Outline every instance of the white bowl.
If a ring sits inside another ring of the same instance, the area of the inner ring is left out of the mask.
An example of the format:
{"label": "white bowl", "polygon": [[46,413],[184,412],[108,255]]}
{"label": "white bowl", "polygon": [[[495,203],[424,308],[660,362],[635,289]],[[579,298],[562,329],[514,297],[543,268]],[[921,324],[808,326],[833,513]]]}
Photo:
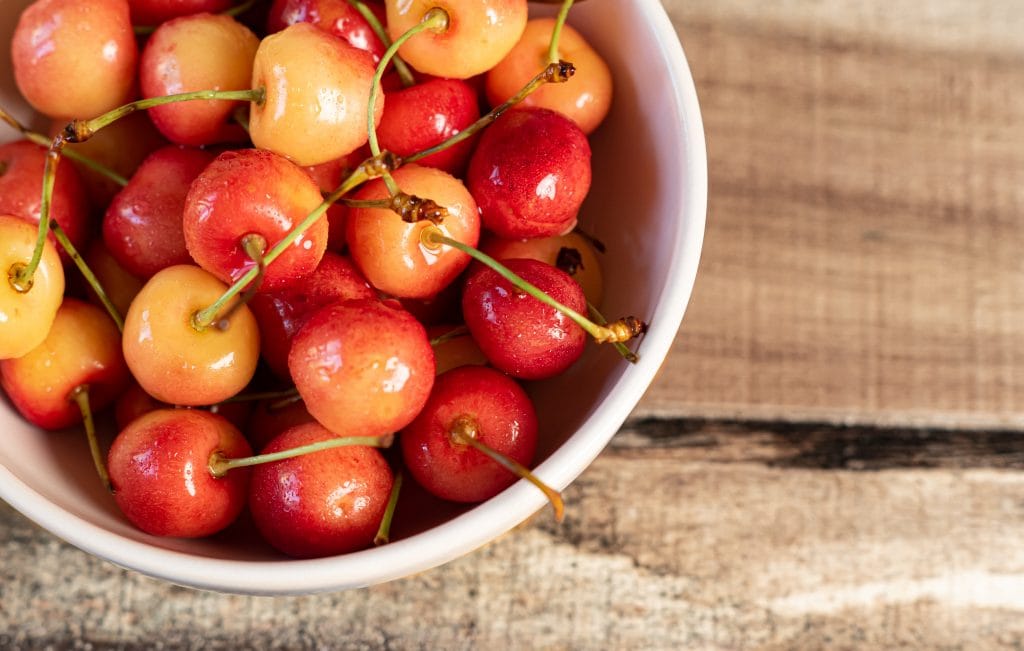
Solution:
{"label": "white bowl", "polygon": [[[607,59],[615,76],[616,92],[611,116],[593,137],[594,183],[580,222],[607,244],[605,310],[611,316],[637,315],[652,324],[640,347],[641,361],[633,366],[622,361],[611,348],[590,346],[586,355],[565,376],[530,387],[540,415],[542,440],[537,475],[556,488],[566,487],[594,460],[625,420],[655,376],[677,332],[694,283],[703,238],[707,196],[707,165],[703,128],[694,85],[676,34],[659,0],[603,0],[574,6],[569,19]],[[343,556],[312,560],[287,560],[265,546],[243,524],[233,532],[207,540],[161,539],[144,534],[129,525],[97,482],[82,434],[41,432],[25,423],[5,402],[0,401],[0,497],[38,524],[81,549],[128,568],[181,585],[249,594],[299,594],[371,585],[439,566],[492,540],[547,505],[543,495],[523,480],[487,502],[472,508],[445,507],[409,523],[414,508],[397,514],[396,528],[405,517],[404,537],[385,546]],[[0,14],[0,103],[24,119],[31,115],[14,90],[7,44],[25,0],[6,0]],[[0,141],[13,139],[12,131],[2,130]]]}

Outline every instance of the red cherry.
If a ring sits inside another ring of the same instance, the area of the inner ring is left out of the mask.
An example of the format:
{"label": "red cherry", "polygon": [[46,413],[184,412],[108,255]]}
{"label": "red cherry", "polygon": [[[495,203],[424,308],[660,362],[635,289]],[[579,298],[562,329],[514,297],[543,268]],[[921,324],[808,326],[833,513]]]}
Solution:
{"label": "red cherry", "polygon": [[[272,33],[280,31],[291,25],[299,23],[310,23],[333,35],[342,39],[355,48],[366,51],[373,55],[374,64],[379,62],[387,48],[376,35],[370,25],[354,7],[346,0],[274,0],[267,21],[267,32]],[[386,19],[383,7],[371,3],[367,5],[383,25]]]}
{"label": "red cherry", "polygon": [[193,261],[186,247],[182,223],[185,201],[191,184],[213,159],[213,154],[204,151],[171,146],[158,150],[146,159],[127,185],[115,198],[107,210],[103,223],[103,237],[108,250],[126,271],[145,280],[166,267]]}
{"label": "red cherry", "polygon": [[505,238],[528,238],[553,236],[568,232],[575,226],[579,209],[589,190],[591,182],[591,150],[585,135],[574,122],[548,109],[530,108],[509,111],[485,131],[470,162],[467,178],[467,186],[479,205],[484,227]]}
{"label": "red cherry", "polygon": [[523,465],[530,464],[536,449],[538,424],[535,411],[527,395],[517,383],[500,372],[481,366],[463,366],[438,376],[430,397],[422,412],[399,436],[405,464],[416,481],[433,494],[447,500],[463,502],[480,502],[495,495],[516,481],[517,476],[481,452],[453,439],[453,429],[464,426],[460,419],[471,419],[475,428],[476,440]]}
{"label": "red cherry", "polygon": [[[586,333],[567,316],[519,290],[490,268],[476,265],[470,270],[464,286],[462,303],[465,322],[478,345],[493,365],[506,373],[522,379],[544,379],[561,373],[581,356],[586,342]],[[556,300],[579,313],[585,314],[587,309],[585,297],[579,285],[565,272],[539,261],[526,259],[502,260],[506,267]]]}
{"label": "red cherry", "polygon": [[216,451],[229,458],[249,456],[253,452],[238,430],[222,417],[201,410],[161,409],[138,417],[116,437],[109,452],[108,465],[116,502],[127,518],[141,530],[154,535],[191,538],[210,535],[228,526],[244,508],[250,472],[246,469],[233,470],[220,478],[214,477],[209,468],[211,458]]}
{"label": "red cherry", "polygon": [[[187,196],[183,220],[185,239],[189,253],[199,265],[226,283],[233,283],[256,265],[243,248],[242,239],[249,234],[264,237],[268,251],[322,202],[320,191],[308,175],[283,157],[268,151],[251,149],[221,153],[194,181]],[[261,288],[268,291],[282,287],[311,273],[318,265],[326,249],[328,224],[321,218],[268,267]]]}
{"label": "red cherry", "polygon": [[[258,529],[271,545],[288,555],[301,558],[319,557],[359,550],[371,544],[384,513],[393,483],[392,472],[380,452],[371,446],[348,446],[318,452],[253,468],[249,496],[249,506]],[[333,434],[315,422],[294,427],[274,439],[262,452],[271,453],[332,438]]]}
{"label": "red cherry", "polygon": [[114,406],[114,417],[119,431],[124,429],[136,419],[148,413],[161,409],[169,409],[173,407],[156,399],[135,383],[131,382],[127,389],[125,389],[117,399]]}
{"label": "red cherry", "polygon": [[293,338],[312,314],[323,307],[346,300],[355,299],[373,299],[377,295],[349,258],[328,252],[324,256],[316,270],[301,281],[272,292],[263,292],[255,295],[248,304],[259,325],[262,355],[274,372],[281,378],[290,378],[288,367],[288,356]]}
{"label": "red cherry", "polygon": [[423,326],[401,308],[374,300],[355,300],[329,306],[313,314],[294,338],[289,358],[289,370],[297,388],[311,414],[329,430],[339,435],[377,436],[397,431],[413,420],[428,397],[434,378],[434,357]]}
{"label": "red cherry", "polygon": [[[477,94],[465,81],[447,79],[432,79],[417,85],[387,93],[387,104],[377,131],[380,147],[404,157],[432,147],[460,133],[480,117]],[[464,170],[476,140],[475,136],[445,150],[418,160],[419,165],[441,169],[453,175],[460,175]]]}
{"label": "red cherry", "polygon": [[232,0],[129,0],[132,24],[143,26],[155,26],[175,18],[204,12],[219,13],[228,9],[233,4]]}
{"label": "red cherry", "polygon": [[[355,168],[364,160],[370,157],[369,147],[365,146],[345,156],[317,165],[305,167],[304,169],[318,185],[323,194],[330,193],[337,189]],[[340,253],[345,247],[345,216],[347,211],[344,205],[340,203],[335,203],[328,208],[326,215],[329,224],[328,249]]]}
{"label": "red cherry", "polygon": [[275,438],[287,430],[299,425],[316,422],[314,418],[308,411],[301,400],[292,402],[285,405],[276,406],[277,400],[263,400],[258,403],[251,413],[248,424],[243,431],[253,448],[257,450],[262,450]]}

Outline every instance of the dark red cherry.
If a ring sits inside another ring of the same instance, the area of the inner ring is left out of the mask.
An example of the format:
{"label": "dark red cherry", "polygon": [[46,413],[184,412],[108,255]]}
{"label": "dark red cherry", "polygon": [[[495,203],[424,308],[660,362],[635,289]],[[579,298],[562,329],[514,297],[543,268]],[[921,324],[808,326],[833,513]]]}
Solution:
{"label": "dark red cherry", "polygon": [[[346,0],[274,0],[269,13],[267,24],[267,33],[274,33],[300,22],[310,23],[335,36],[339,37],[353,47],[366,51],[373,55],[374,64],[379,62],[387,48],[376,35],[369,24],[355,8]],[[382,24],[386,22],[384,8],[373,3],[366,4]]]}

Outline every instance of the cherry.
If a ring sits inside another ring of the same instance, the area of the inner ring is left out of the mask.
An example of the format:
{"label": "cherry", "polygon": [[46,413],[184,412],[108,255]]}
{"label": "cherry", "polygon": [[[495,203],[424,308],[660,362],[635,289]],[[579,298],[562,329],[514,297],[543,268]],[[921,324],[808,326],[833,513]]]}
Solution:
{"label": "cherry", "polygon": [[[357,168],[359,164],[370,156],[368,147],[362,147],[347,155],[318,165],[303,168],[318,185],[322,193],[328,194],[341,185],[346,178]],[[340,252],[346,247],[345,236],[345,219],[346,209],[344,205],[339,203],[329,206],[326,214],[329,226],[328,235],[328,250]]]}
{"label": "cherry", "polygon": [[140,278],[148,278],[166,267],[192,262],[186,245],[182,222],[186,196],[192,183],[213,159],[213,155],[203,151],[171,146],[159,150],[147,158],[127,185],[115,198],[107,210],[103,223],[103,235],[108,251],[126,271]]}
{"label": "cherry", "polygon": [[[249,88],[252,76],[253,64],[259,40],[248,28],[229,16],[203,13],[174,19],[160,25],[148,40],[140,61],[140,80],[142,97],[150,98],[213,88],[220,90],[241,90]],[[242,103],[238,101],[211,100],[179,103],[155,107],[148,112],[154,124],[171,141],[181,145],[200,146],[220,142],[245,140],[245,133],[237,124],[228,124],[233,110]]]}
{"label": "cherry", "polygon": [[[608,65],[578,32],[568,25],[563,25],[557,51],[562,58],[573,62],[578,72],[567,84],[547,84],[523,100],[522,107],[535,106],[554,110],[574,121],[586,135],[592,133],[605,118],[610,108],[613,93],[612,76]],[[542,18],[529,21],[520,40],[504,59],[486,74],[486,93],[491,105],[497,105],[511,97],[541,69],[548,50],[556,20],[552,18]]]}
{"label": "cherry", "polygon": [[159,409],[137,418],[118,434],[108,454],[108,466],[117,504],[128,520],[140,529],[153,535],[190,538],[210,535],[225,528],[234,521],[244,507],[249,478],[248,470],[234,471],[223,477],[215,477],[210,470],[210,460],[216,452],[229,457],[243,457],[251,454],[251,448],[236,428],[223,418],[201,410]]}
{"label": "cherry", "polygon": [[[199,265],[225,282],[235,282],[258,264],[246,247],[246,236],[262,238],[261,255],[286,236],[301,220],[322,203],[320,191],[308,175],[283,157],[268,151],[250,149],[222,153],[194,180],[186,197],[183,221],[185,241],[190,254]],[[290,245],[275,263],[267,267],[261,288],[267,290],[277,289],[311,273],[318,265],[327,245],[327,221],[322,218]]]}
{"label": "cherry", "polygon": [[[379,61],[387,48],[356,8],[346,0],[274,0],[268,17],[267,28],[268,33],[274,33],[296,23],[310,23],[348,43],[352,47],[369,52],[373,57],[374,64]],[[378,5],[370,4],[369,8],[380,20],[384,20],[384,9]]]}
{"label": "cherry", "polygon": [[272,292],[263,292],[254,296],[248,304],[259,324],[262,355],[270,367],[279,377],[290,378],[288,367],[288,357],[293,337],[312,314],[328,305],[350,299],[373,299],[377,295],[349,258],[328,252],[324,256],[316,270],[301,281]]}
{"label": "cherry", "polygon": [[254,317],[246,306],[240,305],[215,326],[199,329],[192,324],[194,315],[222,295],[228,287],[208,273],[189,264],[163,269],[149,280],[132,303],[125,320],[123,343],[124,356],[133,375],[144,390],[162,402],[180,405],[208,405],[220,402],[236,394],[248,384],[254,374],[259,354],[259,333]]}
{"label": "cherry", "polygon": [[6,278],[0,277],[0,360],[21,357],[40,345],[45,339],[54,321],[65,287],[63,270],[57,252],[52,243],[44,238],[38,266],[28,282],[20,278],[19,271],[25,269],[33,255],[38,240],[36,228],[19,217],[0,214],[0,273],[5,273]]}
{"label": "cherry", "polygon": [[486,365],[488,360],[467,330],[460,326],[435,326],[428,329],[428,334],[431,338],[431,343],[434,351],[437,376],[452,369],[464,366],[475,366]]}
{"label": "cherry", "polygon": [[[374,67],[372,56],[307,23],[298,23],[265,38],[257,51],[253,67],[252,86],[265,89],[264,101],[251,105],[250,132],[253,143],[260,148],[275,151],[303,166],[315,165],[339,158],[367,143],[366,108],[370,100]],[[379,123],[384,104],[380,90],[373,119]]]}
{"label": "cherry", "polygon": [[289,370],[297,388],[311,414],[329,430],[340,435],[378,435],[397,431],[409,423],[424,405],[434,380],[434,357],[424,329],[412,316],[400,308],[374,300],[343,301],[314,313],[294,338],[289,358]]}
{"label": "cherry", "polygon": [[205,12],[217,13],[230,9],[233,0],[128,0],[133,24],[143,26],[156,26],[176,18]]}
{"label": "cherry", "polygon": [[[346,217],[347,240],[352,257],[374,287],[391,295],[404,298],[429,298],[443,290],[469,265],[470,257],[449,247],[431,249],[421,243],[421,231],[430,224],[427,220],[410,223],[388,208],[352,207]],[[392,179],[409,195],[428,197],[446,209],[447,214],[437,227],[448,236],[474,247],[479,239],[479,222],[476,203],[461,182],[441,170],[408,164],[396,171]],[[386,201],[390,194],[383,180],[374,180],[364,186],[353,197],[353,207],[360,202]]]}
{"label": "cherry", "polygon": [[[393,484],[392,472],[379,451],[367,446],[348,446],[328,450],[254,468],[249,493],[249,506],[258,530],[271,545],[288,555],[302,558],[319,557],[359,550],[371,545],[385,511]],[[263,450],[264,454],[315,443],[334,436],[316,422],[293,427],[277,437]]]}
{"label": "cherry", "polygon": [[[85,254],[85,261],[94,272],[99,283],[103,288],[119,314],[126,314],[131,303],[143,286],[143,281],[127,272],[108,251],[101,239],[95,239]],[[94,303],[103,304],[92,287],[86,284],[88,295]]]}
{"label": "cherry", "polygon": [[575,226],[579,209],[589,190],[591,181],[591,150],[585,134],[569,119],[549,109],[514,109],[499,118],[483,135],[471,160],[467,176],[467,186],[480,207],[482,221],[486,228],[505,238],[523,238],[544,237],[566,233]]}
{"label": "cherry", "polygon": [[161,409],[170,409],[172,406],[157,400],[150,395],[135,382],[130,382],[128,387],[118,397],[114,404],[114,417],[119,431],[124,429],[138,418],[148,413]]}
{"label": "cherry", "polygon": [[597,252],[589,239],[575,231],[564,235],[524,240],[513,240],[495,237],[486,238],[481,246],[481,250],[496,259],[527,258],[538,260],[559,268],[569,274],[582,288],[589,304],[600,307],[603,297],[603,277]]}
{"label": "cherry", "polygon": [[437,294],[431,297],[423,299],[413,299],[407,298],[399,299],[402,306],[419,320],[425,326],[429,326],[448,323],[455,321],[461,321],[461,283],[456,281],[451,283]]}
{"label": "cherry", "polygon": [[[493,270],[481,265],[470,270],[463,289],[463,313],[468,328],[483,352],[495,367],[513,376],[525,379],[543,379],[562,373],[581,356],[586,342],[586,333],[567,316],[519,290]],[[565,272],[538,261],[523,258],[503,261],[506,267],[559,302],[580,313],[586,313],[586,300],[580,286]]]}
{"label": "cherry", "polygon": [[391,38],[396,40],[419,22],[428,11],[436,7],[445,11],[449,16],[447,29],[437,33],[423,34],[409,40],[399,51],[403,59],[418,71],[439,77],[465,79],[489,70],[508,53],[519,39],[527,22],[528,9],[526,0],[386,0],[387,24]]}
{"label": "cherry", "polygon": [[250,443],[254,449],[263,449],[275,438],[287,430],[299,425],[316,422],[301,400],[279,405],[280,400],[260,400],[251,413],[249,421],[244,431]]}
{"label": "cherry", "polygon": [[[40,218],[41,198],[40,189],[42,185],[47,152],[46,148],[24,140],[0,145],[0,214],[14,215],[37,224]],[[60,224],[76,247],[82,248],[86,243],[90,229],[87,195],[79,174],[73,166],[62,162],[58,165],[51,206],[51,217]],[[67,254],[61,250],[61,260],[67,260]],[[49,238],[56,243],[52,233]]]}
{"label": "cherry", "polygon": [[[473,124],[480,116],[477,94],[466,82],[448,79],[432,79],[414,86],[388,93],[386,108],[376,131],[382,148],[404,157],[440,144]],[[441,169],[453,175],[461,174],[467,163],[476,138],[470,138],[445,150],[421,159],[419,165]]]}
{"label": "cherry", "polygon": [[116,107],[129,99],[132,91],[138,54],[126,0],[37,0],[22,13],[14,33],[11,48],[11,60],[17,85],[23,96],[37,111],[55,118],[92,117]]}

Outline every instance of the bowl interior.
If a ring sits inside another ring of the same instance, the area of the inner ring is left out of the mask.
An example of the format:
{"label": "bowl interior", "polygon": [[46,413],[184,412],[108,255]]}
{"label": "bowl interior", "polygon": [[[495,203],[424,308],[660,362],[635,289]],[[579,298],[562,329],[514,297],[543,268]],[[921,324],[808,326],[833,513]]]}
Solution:
{"label": "bowl interior", "polygon": [[[603,259],[606,285],[604,311],[608,317],[635,315],[651,322],[651,329],[640,347],[641,363],[629,366],[609,347],[589,346],[584,358],[562,377],[528,386],[541,420],[540,477],[563,488],[592,461],[626,418],[654,376],[673,339],[689,297],[700,249],[706,204],[706,169],[703,134],[691,81],[674,31],[657,0],[605,0],[577,5],[569,20],[602,53],[613,70],[616,87],[612,113],[592,138],[594,183],[581,215],[581,226],[608,245]],[[122,565],[182,584],[232,591],[275,593],[306,592],[374,583],[422,570],[455,557],[498,536],[544,505],[543,496],[522,481],[485,504],[470,509],[442,503],[414,490],[405,491],[396,522],[397,543],[347,556],[311,561],[286,560],[263,544],[245,519],[223,534],[207,540],[160,539],[141,533],[126,522],[96,480],[83,435],[75,432],[44,433],[26,424],[5,402],[0,407],[0,496],[34,520],[70,542]],[[0,104],[22,119],[33,119],[14,88],[7,44],[24,0],[6,0],[0,18]],[[0,141],[12,140],[15,132],[0,125]]]}

